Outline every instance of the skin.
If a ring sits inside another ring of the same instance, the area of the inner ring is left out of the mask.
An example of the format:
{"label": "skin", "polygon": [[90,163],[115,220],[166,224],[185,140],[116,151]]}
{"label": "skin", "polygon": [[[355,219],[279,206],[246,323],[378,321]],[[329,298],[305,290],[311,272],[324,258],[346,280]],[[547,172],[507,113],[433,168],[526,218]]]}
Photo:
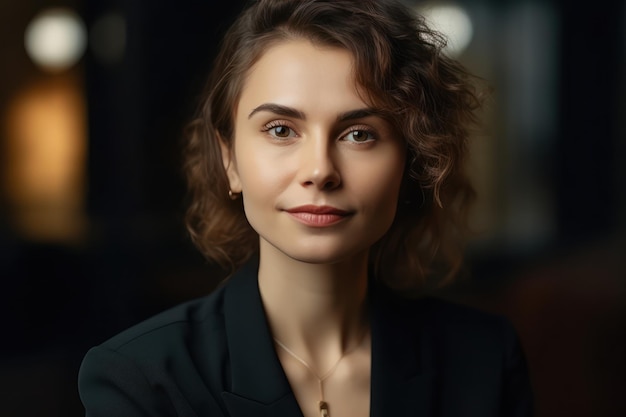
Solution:
{"label": "skin", "polygon": [[[370,360],[369,327],[364,315],[367,286],[367,266],[369,249],[389,228],[394,218],[404,167],[406,146],[381,115],[361,98],[354,80],[351,53],[342,49],[316,46],[305,40],[292,40],[277,44],[268,49],[248,73],[235,114],[235,135],[233,148],[222,145],[223,159],[232,192],[241,192],[248,221],[259,234],[260,246],[259,288],[272,333],[322,376],[343,356],[333,374],[324,382],[325,399],[330,405],[332,415],[369,416]],[[318,380],[302,365],[277,347],[279,358],[305,416],[318,416]],[[311,208],[290,212],[304,205],[333,207],[341,210],[341,215],[311,213]]]}

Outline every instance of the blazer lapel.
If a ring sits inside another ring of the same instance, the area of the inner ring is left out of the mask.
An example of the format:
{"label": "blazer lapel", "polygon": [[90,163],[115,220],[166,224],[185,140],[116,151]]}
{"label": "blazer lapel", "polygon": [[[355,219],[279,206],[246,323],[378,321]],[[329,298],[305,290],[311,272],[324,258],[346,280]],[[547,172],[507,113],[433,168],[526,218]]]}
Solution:
{"label": "blazer lapel", "polygon": [[250,262],[232,278],[226,289],[224,303],[224,310],[226,333],[231,371],[231,391],[221,394],[231,415],[236,416],[252,416],[257,417],[266,416],[303,417],[275,351],[259,293],[257,277],[258,263]]}
{"label": "blazer lapel", "polygon": [[371,381],[371,417],[388,417],[429,416],[434,415],[435,375],[425,369],[433,369],[426,364],[421,349],[421,315],[412,308],[404,307],[401,301],[382,286],[374,284],[370,287],[371,303],[372,359]]}
{"label": "blazer lapel", "polygon": [[[222,397],[230,415],[241,417],[245,416],[256,417],[303,417],[275,350],[262,304],[257,281],[258,263],[250,262],[231,279],[225,292],[224,305],[225,324],[231,373],[231,390],[223,393]],[[421,315],[412,308],[406,308],[384,287],[371,282],[370,291],[370,309],[372,340],[371,401],[370,417],[401,417],[434,415],[435,375],[425,369],[431,369],[421,349]]]}

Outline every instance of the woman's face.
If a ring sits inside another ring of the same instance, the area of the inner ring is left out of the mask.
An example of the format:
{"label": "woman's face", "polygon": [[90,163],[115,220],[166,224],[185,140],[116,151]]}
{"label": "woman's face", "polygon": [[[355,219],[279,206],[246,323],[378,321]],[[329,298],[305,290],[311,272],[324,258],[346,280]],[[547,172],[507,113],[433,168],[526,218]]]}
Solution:
{"label": "woman's face", "polygon": [[282,42],[271,47],[249,71],[235,114],[235,136],[232,150],[222,149],[232,192],[241,192],[248,221],[260,236],[261,253],[272,252],[308,263],[332,263],[367,254],[369,249],[389,228],[395,216],[399,190],[404,170],[405,145],[379,113],[360,98],[355,86],[350,52],[342,49],[316,46],[304,40]]}

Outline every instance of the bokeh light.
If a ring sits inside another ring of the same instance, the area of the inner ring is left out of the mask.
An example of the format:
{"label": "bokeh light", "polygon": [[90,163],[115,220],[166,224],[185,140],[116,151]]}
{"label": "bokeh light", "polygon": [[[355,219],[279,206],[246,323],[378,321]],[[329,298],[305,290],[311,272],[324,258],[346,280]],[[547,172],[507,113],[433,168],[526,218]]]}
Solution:
{"label": "bokeh light", "polygon": [[11,210],[13,227],[22,236],[32,241],[64,242],[75,241],[81,238],[84,226],[83,211],[85,195],[87,143],[86,138],[86,103],[81,88],[81,81],[70,75],[57,76],[31,85],[20,91],[10,102],[0,124],[4,127],[0,134],[5,139],[2,147],[4,160],[0,170],[3,194]]}
{"label": "bokeh light", "polygon": [[112,65],[121,62],[123,58],[126,44],[126,21],[123,15],[115,12],[110,12],[103,15],[96,20],[90,30],[90,44],[91,50],[96,58],[102,63]]}
{"label": "bokeh light", "polygon": [[434,29],[445,35],[448,40],[445,50],[450,56],[458,56],[468,47],[473,35],[473,25],[470,17],[466,11],[461,6],[451,3],[446,4],[428,5],[421,5],[416,7],[416,11],[425,18],[428,24]]}
{"label": "bokeh light", "polygon": [[87,42],[86,28],[80,17],[73,10],[61,8],[46,9],[35,16],[26,28],[24,41],[26,50],[32,61],[44,70],[55,72],[63,71],[71,67],[79,61],[85,50]]}

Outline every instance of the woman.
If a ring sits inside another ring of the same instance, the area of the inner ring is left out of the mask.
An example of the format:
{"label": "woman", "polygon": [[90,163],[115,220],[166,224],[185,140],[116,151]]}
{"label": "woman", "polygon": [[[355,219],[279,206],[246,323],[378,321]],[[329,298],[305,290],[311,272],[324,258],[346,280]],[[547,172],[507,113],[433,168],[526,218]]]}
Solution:
{"label": "woman", "polygon": [[442,39],[399,2],[370,0],[261,0],[251,4],[229,30],[217,58],[200,115],[192,125],[185,165],[192,199],[187,220],[193,240],[207,257],[237,272],[210,296],[186,303],[135,326],[88,352],[81,368],[79,388],[88,416],[482,416],[530,416],[532,403],[526,368],[514,331],[504,319],[425,297],[402,297],[432,279],[445,279],[458,269],[463,214],[473,192],[462,171],[468,130],[479,102],[469,76],[458,63],[441,54]]}

